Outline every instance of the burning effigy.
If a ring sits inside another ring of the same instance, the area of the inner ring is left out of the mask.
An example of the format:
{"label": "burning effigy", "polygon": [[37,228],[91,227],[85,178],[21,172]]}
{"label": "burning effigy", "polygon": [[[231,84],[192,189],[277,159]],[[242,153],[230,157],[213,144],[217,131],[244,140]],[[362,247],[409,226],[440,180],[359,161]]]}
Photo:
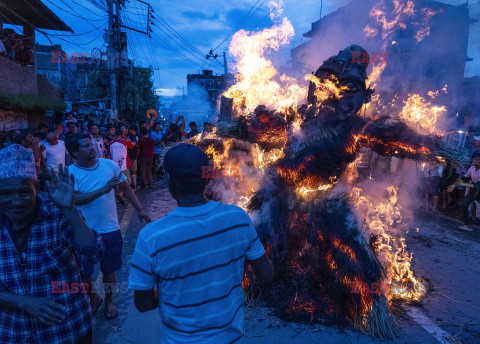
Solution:
{"label": "burning effigy", "polygon": [[[249,211],[258,233],[276,270],[275,282],[267,288],[257,285],[251,271],[245,271],[243,288],[253,296],[257,291],[281,318],[296,321],[332,321],[338,324],[348,324],[381,338],[393,338],[397,332],[389,307],[393,298],[418,301],[426,292],[426,287],[410,270],[411,255],[407,252],[404,239],[392,230],[401,219],[401,206],[398,201],[398,186],[394,185],[385,189],[383,194],[371,195],[353,184],[356,172],[355,164],[363,148],[367,148],[381,155],[440,163],[445,158],[439,134],[430,125],[424,133],[410,126],[421,121],[406,107],[400,116],[360,116],[360,112],[371,100],[374,92],[372,79],[378,78],[381,72],[375,71],[368,77],[369,58],[358,60],[355,56],[369,56],[367,51],[358,45],[349,46],[327,59],[314,74],[305,76],[310,86],[301,86],[285,75],[280,76],[264,54],[269,49],[276,49],[294,35],[289,21],[284,18],[273,27],[256,33],[239,32],[234,36],[230,52],[238,58],[236,83],[223,94],[232,99],[237,116],[230,121],[218,123],[215,131],[202,138],[193,139],[210,157],[218,174],[209,174],[213,178],[208,189],[210,198],[238,205]],[[272,5],[272,16],[281,14],[281,7]]]}

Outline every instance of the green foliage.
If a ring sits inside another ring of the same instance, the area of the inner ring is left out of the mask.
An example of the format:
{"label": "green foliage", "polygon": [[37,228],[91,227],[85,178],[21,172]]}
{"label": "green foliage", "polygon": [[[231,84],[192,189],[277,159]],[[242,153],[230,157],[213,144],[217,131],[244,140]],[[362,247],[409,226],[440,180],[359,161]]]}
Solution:
{"label": "green foliage", "polygon": [[[146,119],[146,113],[148,109],[157,107],[158,97],[155,93],[153,82],[153,70],[149,67],[147,68],[134,66],[133,68],[126,68],[120,72],[118,77],[119,109],[121,112],[121,116],[130,121]],[[84,99],[97,99],[109,97],[109,83],[108,74],[104,72],[97,72],[90,75],[84,95]]]}
{"label": "green foliage", "polygon": [[16,110],[31,111],[43,111],[47,110],[60,111],[64,111],[66,108],[66,104],[64,100],[60,99],[41,96],[30,94],[21,95],[19,94],[13,94],[2,92],[0,92],[0,107],[10,109]]}
{"label": "green foliage", "polygon": [[90,100],[108,98],[108,75],[104,72],[91,72],[88,76],[88,82],[83,92],[83,99]]}

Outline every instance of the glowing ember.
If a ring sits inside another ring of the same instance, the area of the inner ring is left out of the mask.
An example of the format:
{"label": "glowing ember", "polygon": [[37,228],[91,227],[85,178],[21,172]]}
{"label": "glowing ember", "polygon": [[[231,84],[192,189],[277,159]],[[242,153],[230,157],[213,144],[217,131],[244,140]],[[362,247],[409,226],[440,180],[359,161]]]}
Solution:
{"label": "glowing ember", "polygon": [[287,310],[287,313],[307,313],[311,315],[313,315],[316,309],[315,304],[313,301],[304,299],[304,298],[299,296],[292,300]]}

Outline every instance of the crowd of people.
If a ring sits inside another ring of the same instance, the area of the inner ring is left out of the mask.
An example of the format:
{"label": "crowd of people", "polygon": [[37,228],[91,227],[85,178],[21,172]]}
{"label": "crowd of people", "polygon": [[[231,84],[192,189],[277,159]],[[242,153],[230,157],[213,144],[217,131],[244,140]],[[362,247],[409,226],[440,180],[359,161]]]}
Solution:
{"label": "crowd of people", "polygon": [[466,170],[462,167],[447,160],[444,164],[425,163],[421,166],[424,177],[422,185],[422,191],[425,198],[425,202],[424,209],[436,212],[443,212],[449,215],[456,209],[460,208],[463,225],[459,227],[463,231],[473,231],[472,224],[480,225],[480,136],[469,135],[466,149],[470,149],[471,152],[470,165]]}
{"label": "crowd of people", "polygon": [[[190,132],[185,132],[185,119],[181,116],[164,130],[153,115],[148,122],[128,123],[121,121],[102,127],[87,116],[82,118],[75,103],[61,123],[50,126],[41,123],[35,132],[30,130],[11,130],[0,152],[0,262],[4,268],[0,270],[0,342],[11,343],[23,342],[89,344],[93,339],[93,321],[103,303],[107,320],[120,315],[114,301],[116,273],[122,266],[123,239],[117,213],[117,203],[126,198],[136,210],[140,222],[148,223],[138,237],[130,268],[129,289],[134,290],[134,301],[138,310],[142,312],[160,307],[164,326],[162,337],[164,342],[212,342],[237,341],[243,338],[243,299],[241,285],[246,260],[261,282],[273,279],[273,269],[248,214],[240,208],[205,199],[204,192],[209,180],[203,177],[203,167],[209,164],[208,158],[199,147],[183,142],[201,134],[195,122],[189,122]],[[152,188],[163,173],[167,176],[168,189],[179,207],[154,223],[134,192],[140,183],[146,188]],[[102,274],[105,299],[101,297],[93,282],[95,263]],[[204,135],[213,129],[209,123],[204,123]]]}
{"label": "crowd of people", "polygon": [[[155,121],[156,115],[152,116],[148,122],[142,121],[128,123],[123,119],[103,124],[99,124],[92,120],[90,115],[80,115],[78,104],[73,103],[72,110],[65,114],[62,122],[49,126],[44,123],[40,123],[36,131],[28,130],[11,130],[2,144],[3,148],[14,143],[19,144],[31,151],[34,155],[40,181],[48,177],[50,168],[57,172],[60,164],[69,166],[74,162],[64,142],[73,134],[80,133],[88,135],[92,142],[98,158],[104,158],[112,160],[118,165],[132,189],[145,188],[153,188],[156,180],[163,177],[162,160],[165,153],[171,146],[200,134],[196,122],[190,122],[188,133],[185,129],[185,121],[183,116],[179,116],[176,122],[163,129],[161,123]],[[120,193],[117,193],[117,202],[124,203],[123,199]],[[207,129],[207,133],[209,123],[204,123]]]}
{"label": "crowd of people", "polygon": [[8,57],[10,59],[24,66],[33,66],[34,61],[33,52],[31,40],[27,37],[18,34],[12,29],[3,29],[3,26],[0,22],[0,56]]}

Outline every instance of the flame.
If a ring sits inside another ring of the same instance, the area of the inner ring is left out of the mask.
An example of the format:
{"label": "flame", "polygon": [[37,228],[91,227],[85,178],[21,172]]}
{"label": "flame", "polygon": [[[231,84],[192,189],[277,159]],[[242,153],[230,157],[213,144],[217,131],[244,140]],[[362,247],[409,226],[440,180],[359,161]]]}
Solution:
{"label": "flame", "polygon": [[[424,8],[419,11],[415,10],[414,2],[410,0],[393,0],[394,7],[390,14],[386,12],[385,5],[383,1],[376,3],[370,12],[370,17],[375,19],[378,29],[367,24],[364,30],[366,36],[370,38],[377,37],[380,28],[382,33],[382,39],[385,41],[384,46],[385,49],[389,37],[398,29],[406,29],[408,20],[412,19],[417,13],[420,17],[419,23],[412,23],[414,26],[420,26],[415,36],[417,43],[421,42],[426,37],[430,35],[430,19],[438,12],[430,8]],[[397,42],[392,41],[392,45]]]}
{"label": "flame", "polygon": [[365,28],[364,29],[365,35],[370,38],[371,38],[375,37],[378,33],[378,29],[374,28],[367,24]]}
{"label": "flame", "polygon": [[356,152],[359,148],[359,143],[361,143],[365,146],[383,146],[385,154],[390,155],[397,155],[403,152],[407,152],[413,154],[430,155],[431,151],[426,147],[422,147],[416,148],[403,142],[395,142],[395,141],[387,143],[380,139],[379,139],[365,135],[354,135],[354,143],[346,149],[348,149],[353,152]]}
{"label": "flame", "polygon": [[374,6],[370,12],[370,17],[375,18],[376,22],[381,25],[382,31],[382,39],[386,41],[389,36],[391,36],[395,29],[399,28],[404,29],[406,28],[406,19],[414,15],[414,3],[410,0],[406,1],[400,0],[393,0],[394,8],[392,13],[388,16],[392,18],[389,20],[386,13],[385,8],[384,2],[382,0]]}
{"label": "flame", "polygon": [[337,98],[341,98],[343,91],[347,91],[349,87],[339,85],[338,79],[334,76],[330,76],[330,78],[325,78],[321,79],[321,80],[314,75],[305,75],[305,80],[311,81],[315,86],[315,90],[314,95],[317,101],[317,105],[319,105],[326,100],[333,97]]}
{"label": "flame", "polygon": [[417,33],[415,37],[418,43],[424,39],[426,37],[430,35],[430,27],[429,23],[430,19],[439,12],[437,12],[430,8],[423,8],[422,11],[421,27]]}
{"label": "flame", "polygon": [[[243,30],[238,31],[233,37],[229,49],[230,53],[236,61],[236,83],[222,95],[234,99],[234,109],[237,114],[251,113],[259,105],[264,105],[271,109],[280,110],[290,107],[296,107],[306,99],[308,87],[298,85],[296,80],[285,75],[279,75],[272,63],[265,55],[272,51],[277,51],[283,46],[289,43],[294,34],[293,26],[287,18],[283,18],[280,22],[269,28],[256,32],[250,32]],[[282,2],[270,3],[271,16],[277,17],[281,15]]]}
{"label": "flame", "polygon": [[[399,115],[401,119],[407,122],[420,133],[428,134],[443,135],[443,132],[437,128],[437,120],[446,113],[446,106],[436,106],[432,104],[418,94],[410,94],[405,102],[404,100],[404,106]],[[434,93],[431,93],[430,96],[434,96]]]}
{"label": "flame", "polygon": [[405,239],[401,237],[397,237],[393,235],[402,220],[401,207],[398,201],[398,187],[392,185],[386,189],[386,197],[380,200],[377,195],[373,196],[366,196],[361,188],[353,187],[351,194],[353,204],[364,220],[365,229],[369,235],[373,235],[376,239],[375,243],[375,249],[387,272],[387,275],[389,287],[387,296],[390,298],[398,298],[406,300],[413,300],[418,301],[426,294],[426,288],[422,281],[415,277],[411,269],[412,254],[409,254],[406,249]]}
{"label": "flame", "polygon": [[387,65],[386,63],[380,63],[382,64],[377,64],[373,65],[372,71],[370,74],[366,83],[367,87],[375,88],[377,80],[383,72]]}
{"label": "flame", "polygon": [[317,191],[324,191],[329,189],[333,187],[333,184],[323,184],[316,188],[309,188],[304,186],[296,188],[295,191],[297,195],[298,196],[304,198]]}

